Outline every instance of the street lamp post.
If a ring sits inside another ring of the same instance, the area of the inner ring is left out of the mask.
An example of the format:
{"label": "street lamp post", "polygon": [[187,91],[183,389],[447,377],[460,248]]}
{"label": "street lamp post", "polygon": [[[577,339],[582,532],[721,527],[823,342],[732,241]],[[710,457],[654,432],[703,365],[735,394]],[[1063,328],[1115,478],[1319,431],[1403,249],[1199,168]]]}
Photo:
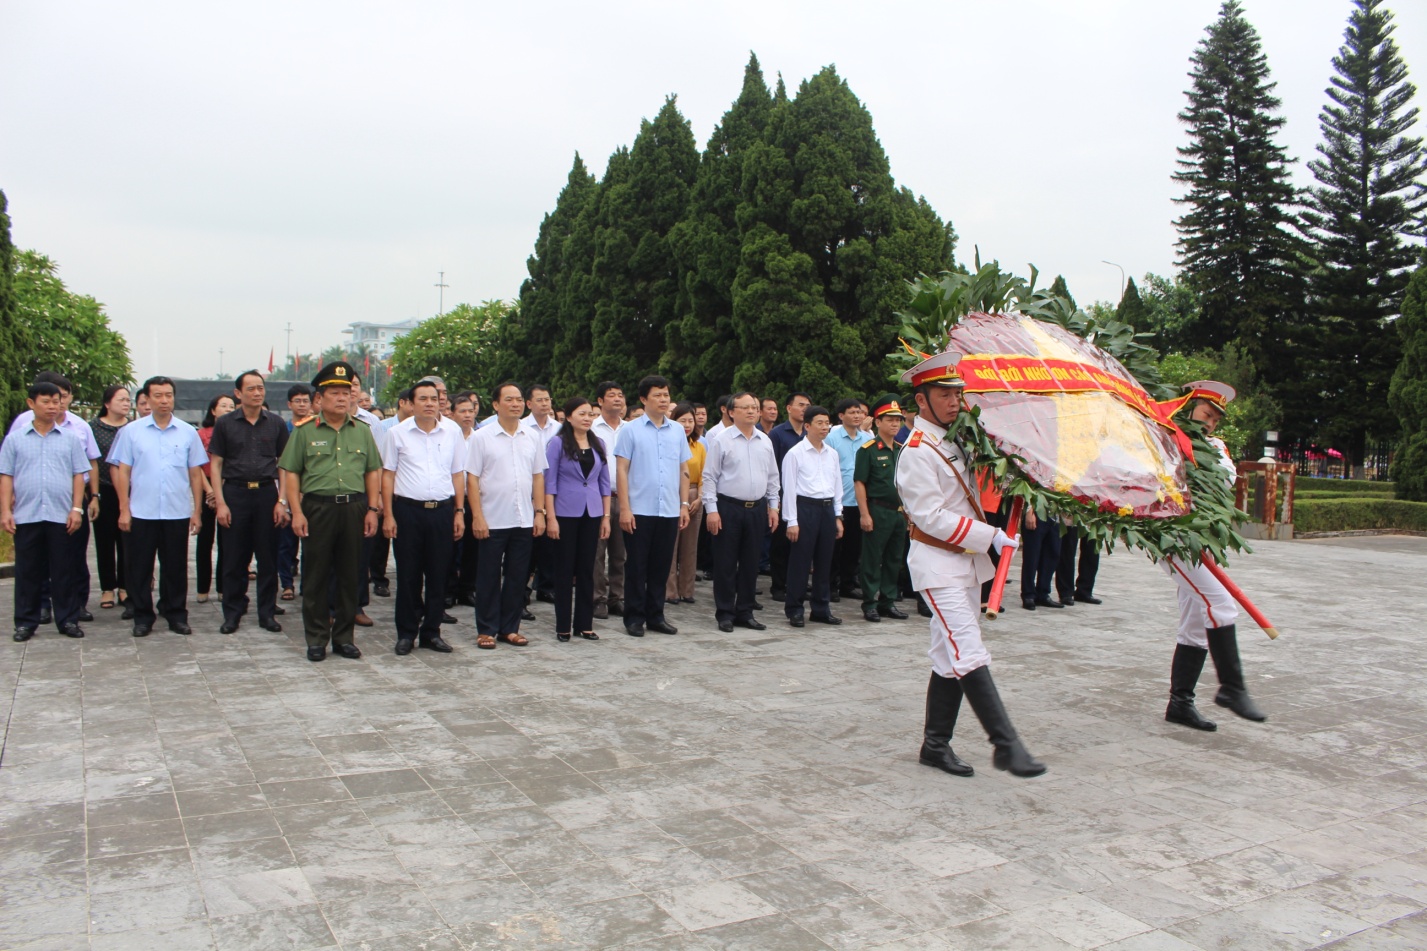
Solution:
{"label": "street lamp post", "polygon": [[1125,273],[1123,267],[1113,262],[1102,259],[1102,263],[1116,267],[1120,272],[1121,277],[1120,288],[1121,294],[1119,295],[1123,298],[1126,282]]}

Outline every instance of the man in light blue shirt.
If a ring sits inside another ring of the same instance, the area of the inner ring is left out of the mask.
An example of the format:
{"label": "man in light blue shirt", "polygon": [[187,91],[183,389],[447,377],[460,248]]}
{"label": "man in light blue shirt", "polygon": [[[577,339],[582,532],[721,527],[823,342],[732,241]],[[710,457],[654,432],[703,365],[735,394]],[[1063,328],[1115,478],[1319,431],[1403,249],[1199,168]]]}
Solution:
{"label": "man in light blue shirt", "polygon": [[626,545],[624,623],[629,636],[643,637],[646,629],[671,635],[678,632],[664,617],[664,595],[678,534],[689,522],[688,463],[692,456],[683,428],[668,418],[670,400],[668,380],[652,374],[639,382],[638,393],[646,415],[621,426],[615,447],[620,523]]}
{"label": "man in light blue shirt", "polygon": [[52,585],[53,618],[62,634],[72,637],[84,637],[78,622],[84,592],[78,570],[86,553],[81,549],[77,554],[69,539],[83,524],[84,476],[91,469],[81,440],[57,427],[61,411],[61,389],[52,382],[36,381],[27,390],[31,419],[7,437],[0,449],[0,528],[15,536],[16,582],[14,613],[14,640],[21,643],[32,637],[41,621],[42,588],[47,578]]}
{"label": "man in light blue shirt", "polygon": [[825,443],[836,451],[840,462],[843,496],[844,534],[835,542],[831,578],[833,597],[859,598],[861,593],[857,587],[861,549],[860,511],[857,505],[853,475],[857,451],[872,439],[872,435],[861,428],[868,412],[868,405],[857,397],[848,397],[838,402],[834,410],[839,425],[835,425]]}
{"label": "man in light blue shirt", "polygon": [[173,416],[175,385],[168,377],[152,377],[139,391],[147,396],[152,414],[123,427],[111,448],[107,462],[116,467],[113,478],[120,505],[119,530],[128,533],[126,560],[128,587],[134,610],[134,637],[148,636],[157,617],[151,589],[156,555],[160,566],[158,613],[164,615],[171,631],[184,635],[192,634],[186,618],[188,536],[199,533],[203,500],[202,466],[208,457],[193,426]]}

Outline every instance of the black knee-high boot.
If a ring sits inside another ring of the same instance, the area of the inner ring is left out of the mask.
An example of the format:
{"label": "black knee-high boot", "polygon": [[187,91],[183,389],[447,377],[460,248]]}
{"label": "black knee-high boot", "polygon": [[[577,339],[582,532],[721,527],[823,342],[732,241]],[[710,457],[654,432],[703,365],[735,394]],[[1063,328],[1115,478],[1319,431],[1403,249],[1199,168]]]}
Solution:
{"label": "black knee-high boot", "polygon": [[927,692],[924,738],[919,757],[920,764],[934,767],[958,776],[973,776],[974,769],[958,757],[950,745],[962,700],[963,692],[959,679],[943,677],[932,671]]}
{"label": "black knee-high boot", "polygon": [[1195,687],[1200,676],[1208,653],[1207,649],[1177,644],[1172,664],[1170,700],[1164,716],[1167,721],[1206,731],[1215,731],[1218,725],[1200,715],[1194,704]]}
{"label": "black knee-high boot", "polygon": [[1257,708],[1249,696],[1244,681],[1240,657],[1237,645],[1235,624],[1207,630],[1209,652],[1214,662],[1221,686],[1215,698],[1216,704],[1227,708],[1243,718],[1258,722],[1266,721],[1266,715]]}
{"label": "black knee-high boot", "polygon": [[990,741],[995,747],[993,764],[997,769],[1010,771],[1013,775],[1025,777],[1038,776],[1046,771],[1046,766],[1031,755],[1018,738],[1000,698],[988,667],[980,667],[960,679],[964,694],[987,733]]}

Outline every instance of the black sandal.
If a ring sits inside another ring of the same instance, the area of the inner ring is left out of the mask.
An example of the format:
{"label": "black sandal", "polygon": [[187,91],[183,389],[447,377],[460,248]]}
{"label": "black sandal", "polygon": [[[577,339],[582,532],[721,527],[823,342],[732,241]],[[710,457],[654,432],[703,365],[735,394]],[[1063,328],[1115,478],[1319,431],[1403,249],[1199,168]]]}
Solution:
{"label": "black sandal", "polygon": [[567,632],[568,633],[563,633],[557,632],[556,635],[558,641],[563,642],[567,642],[571,640],[571,634]]}

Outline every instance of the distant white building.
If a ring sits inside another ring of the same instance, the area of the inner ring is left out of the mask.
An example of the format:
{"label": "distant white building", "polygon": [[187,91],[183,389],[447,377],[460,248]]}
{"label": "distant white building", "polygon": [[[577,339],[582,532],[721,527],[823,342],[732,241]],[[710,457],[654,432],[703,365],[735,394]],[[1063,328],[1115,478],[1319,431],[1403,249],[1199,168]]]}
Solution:
{"label": "distant white building", "polygon": [[395,323],[381,324],[363,321],[353,322],[343,333],[352,335],[351,347],[361,344],[367,344],[373,355],[382,360],[390,359],[396,340],[417,326],[420,320],[415,317]]}

